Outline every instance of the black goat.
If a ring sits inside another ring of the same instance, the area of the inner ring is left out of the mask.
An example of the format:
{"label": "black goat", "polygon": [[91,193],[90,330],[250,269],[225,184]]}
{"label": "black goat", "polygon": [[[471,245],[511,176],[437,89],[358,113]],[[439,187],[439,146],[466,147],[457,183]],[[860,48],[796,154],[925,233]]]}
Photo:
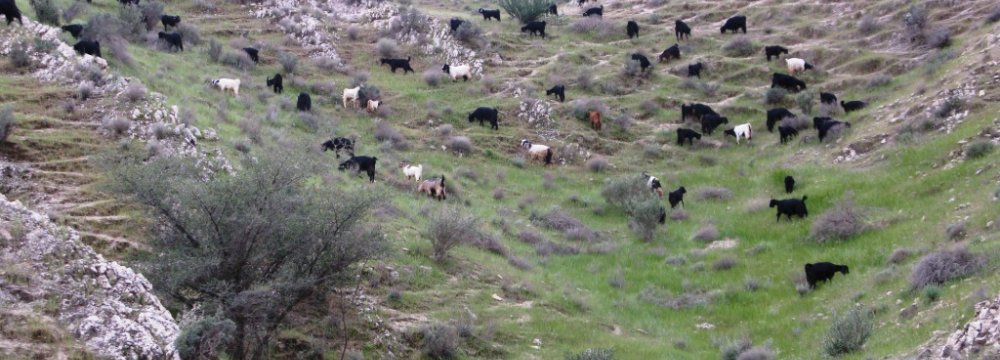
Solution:
{"label": "black goat", "polygon": [[686,193],[686,189],[682,186],[676,190],[668,193],[668,200],[671,205],[672,210],[679,204],[684,205],[683,198],[684,194]]}
{"label": "black goat", "polygon": [[71,24],[69,25],[65,25],[61,27],[62,31],[67,32],[69,32],[73,38],[78,39],[79,39],[80,36],[84,28],[84,26],[79,24]]}
{"label": "black goat", "polygon": [[410,66],[411,57],[404,59],[380,58],[380,65],[389,65],[392,73],[395,73],[396,69],[402,68],[404,71],[404,75],[408,72],[415,72],[411,65]]}
{"label": "black goat", "polygon": [[851,127],[851,124],[848,122],[844,122],[832,120],[821,123],[818,127],[818,136],[821,143],[826,137],[829,133],[831,129],[842,125],[847,127]]}
{"label": "black goat", "polygon": [[495,18],[499,23],[501,20],[500,13],[500,9],[492,9],[494,10],[479,8],[478,12],[483,15],[484,20],[490,20],[491,18]]}
{"label": "black goat", "polygon": [[641,71],[644,72],[651,66],[651,64],[647,57],[639,53],[634,53],[631,55],[631,59],[638,62],[640,65]]}
{"label": "black goat", "polygon": [[684,104],[683,103],[681,107],[682,121],[688,118],[694,118],[700,121],[705,115],[717,115],[719,114],[709,106],[702,104],[698,103],[694,103],[690,105]]}
{"label": "black goat", "polygon": [[627,34],[630,39],[634,37],[638,37],[640,29],[638,24],[634,21],[629,21],[627,22],[626,29]]}
{"label": "black goat", "polygon": [[259,61],[259,50],[255,48],[249,47],[247,47],[242,49],[249,57],[256,65]]}
{"label": "black goat", "polygon": [[181,17],[177,16],[165,15],[165,14],[160,17],[161,22],[164,27],[164,30],[166,30],[170,27],[176,27],[181,21]]}
{"label": "black goat", "polygon": [[820,95],[821,103],[826,104],[836,104],[838,99],[835,95],[831,93],[821,92]]}
{"label": "black goat", "polygon": [[449,20],[449,27],[450,25],[451,32],[455,32],[461,25],[461,24],[465,21],[457,18],[453,18]]}
{"label": "black goat", "polygon": [[774,125],[776,124],[785,118],[790,117],[795,117],[795,115],[786,108],[776,108],[767,110],[767,116],[766,125],[769,132],[773,132]]}
{"label": "black goat", "polygon": [[296,107],[298,111],[302,111],[307,112],[311,111],[311,96],[304,92],[299,94],[297,101]]}
{"label": "black goat", "polygon": [[339,165],[337,170],[343,171],[349,169],[353,169],[357,175],[362,171],[366,172],[371,183],[374,183],[375,179],[375,172],[377,157],[359,156],[352,156],[352,157]]}
{"label": "black goat", "polygon": [[717,114],[707,114],[702,117],[701,122],[701,128],[703,133],[707,135],[711,135],[717,127],[723,124],[728,124],[728,118],[716,115]]}
{"label": "black goat", "polygon": [[471,122],[478,120],[481,126],[483,126],[485,122],[490,122],[491,129],[498,130],[498,108],[479,107],[468,115],[468,121]]}
{"label": "black goat", "polygon": [[85,54],[103,58],[102,57],[100,47],[100,43],[97,41],[84,40],[80,40],[72,47],[76,52],[82,55]]}
{"label": "black goat", "polygon": [[703,69],[704,69],[704,65],[700,62],[697,63],[688,65],[688,77],[698,77],[700,80],[700,74]]}
{"label": "black goat", "polygon": [[729,18],[720,29],[721,33],[726,33],[726,31],[732,31],[734,34],[739,32],[737,31],[741,29],[745,35],[747,31],[746,18],[745,16],[734,16]]}
{"label": "black goat", "polygon": [[786,74],[774,73],[772,77],[772,81],[771,88],[780,87],[784,88],[791,92],[797,92],[801,90],[805,90],[807,88],[805,82],[802,81],[792,76]]}
{"label": "black goat", "polygon": [[590,8],[586,10],[583,14],[584,17],[594,16],[595,15],[599,17],[603,17],[603,4],[598,7]]}
{"label": "black goat", "polygon": [[521,27],[521,33],[527,32],[531,35],[540,35],[544,39],[546,35],[545,33],[546,21],[532,21]]}
{"label": "black goat", "polygon": [[859,110],[867,106],[867,103],[860,101],[854,100],[856,101],[849,101],[845,102],[840,100],[841,107],[844,109],[845,113],[850,113],[850,112]]}
{"label": "black goat", "polygon": [[772,57],[779,59],[781,54],[788,54],[789,50],[781,46],[774,45],[776,46],[765,46],[765,53],[768,61],[770,61]]}
{"label": "black goat", "polygon": [[563,85],[557,85],[546,91],[546,96],[554,95],[558,98],[560,102],[564,102],[565,100],[565,86]]}
{"label": "black goat", "polygon": [[807,196],[804,196],[800,199],[793,198],[789,199],[779,200],[771,199],[768,207],[777,208],[777,216],[776,221],[780,221],[780,217],[783,215],[787,215],[788,219],[791,220],[792,216],[798,216],[802,219],[809,215],[805,203]]}
{"label": "black goat", "polygon": [[138,0],[118,0],[121,4],[123,7],[129,5],[133,5],[138,6],[140,1]]}
{"label": "black goat", "polygon": [[793,127],[787,126],[779,126],[778,129],[780,137],[780,142],[783,144],[788,142],[794,137],[798,135],[798,130]]}
{"label": "black goat", "polygon": [[789,175],[784,178],[784,184],[786,192],[787,193],[792,193],[794,190],[795,181],[793,177]]}
{"label": "black goat", "polygon": [[681,20],[675,20],[675,36],[678,41],[686,37],[689,41],[691,33],[691,29],[686,23]]}
{"label": "black goat", "polygon": [[170,33],[162,32],[158,32],[158,38],[165,41],[168,45],[168,49],[172,49],[176,48],[180,51],[184,51],[183,45],[183,41],[182,34],[174,32]]}
{"label": "black goat", "polygon": [[684,141],[687,140],[689,144],[693,146],[693,139],[701,139],[702,135],[691,129],[683,128],[679,128],[676,130],[677,136],[677,146],[683,146]]}
{"label": "black goat", "polygon": [[19,24],[23,26],[23,22],[22,20],[21,13],[16,4],[15,0],[0,0],[0,14],[4,15],[8,26],[16,19]]}
{"label": "black goat", "polygon": [[277,74],[272,78],[266,78],[266,85],[272,88],[275,93],[281,94],[283,91],[283,78],[281,74]]}
{"label": "black goat", "polygon": [[830,121],[833,121],[833,119],[829,117],[814,117],[813,119],[814,129],[819,129],[823,123]]}
{"label": "black goat", "polygon": [[678,44],[674,44],[674,45],[664,50],[658,57],[658,61],[661,62],[671,59],[671,58],[680,59],[681,55],[680,50]]}
{"label": "black goat", "polygon": [[804,269],[807,281],[810,289],[815,289],[817,284],[820,282],[825,282],[831,280],[838,271],[844,275],[849,274],[849,267],[845,265],[840,265],[827,262],[818,262],[820,263],[805,264]]}
{"label": "black goat", "polygon": [[558,16],[558,9],[556,4],[554,3],[550,5],[547,13],[556,16]]}
{"label": "black goat", "polygon": [[348,138],[338,137],[327,141],[322,144],[323,151],[334,150],[337,158],[339,158],[339,152],[343,150],[347,151],[353,158],[354,154],[354,142]]}

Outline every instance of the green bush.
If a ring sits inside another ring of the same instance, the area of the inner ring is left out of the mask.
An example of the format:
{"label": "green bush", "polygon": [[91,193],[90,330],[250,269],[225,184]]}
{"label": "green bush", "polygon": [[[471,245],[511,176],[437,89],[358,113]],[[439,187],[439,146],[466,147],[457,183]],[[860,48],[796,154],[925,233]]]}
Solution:
{"label": "green bush", "polygon": [[578,354],[570,354],[565,356],[566,360],[614,360],[614,352],[612,349],[594,348],[590,348],[592,349],[587,349],[582,352]]}
{"label": "green bush", "polygon": [[434,324],[423,329],[423,343],[422,345],[424,354],[433,359],[439,360],[442,359],[452,359],[457,357],[458,353],[458,345],[459,335],[455,327],[449,325],[439,324]]}
{"label": "green bush", "polygon": [[872,334],[874,327],[874,313],[869,309],[858,307],[852,309],[842,316],[835,319],[828,332],[824,344],[824,350],[827,355],[834,356],[838,356],[854,352],[860,350]]}
{"label": "green bush", "polygon": [[478,218],[457,207],[450,206],[446,206],[431,215],[428,224],[426,236],[431,240],[433,251],[432,257],[438,261],[442,261],[446,259],[450,250],[456,246],[465,243],[470,243],[478,240],[481,236]]}
{"label": "green bush", "polygon": [[984,157],[989,154],[993,151],[995,146],[992,142],[985,140],[978,140],[973,142],[968,145],[965,151],[965,157],[968,159],[976,159]]}
{"label": "green bush", "polygon": [[27,67],[31,65],[31,58],[29,52],[30,48],[29,44],[25,41],[18,41],[11,46],[10,51],[8,55],[10,59],[12,65],[17,68],[23,68]]}
{"label": "green bush", "polygon": [[512,17],[517,19],[523,24],[539,19],[546,14],[550,5],[552,4],[550,0],[499,0],[498,5],[502,8]]}
{"label": "green bush", "polygon": [[30,0],[30,5],[34,10],[38,21],[49,25],[56,26],[60,26],[60,16],[59,11],[53,0]]}
{"label": "green bush", "polygon": [[175,346],[180,357],[184,359],[207,359],[226,358],[223,350],[233,342],[236,325],[233,321],[213,316],[195,322],[184,328],[175,340]]}

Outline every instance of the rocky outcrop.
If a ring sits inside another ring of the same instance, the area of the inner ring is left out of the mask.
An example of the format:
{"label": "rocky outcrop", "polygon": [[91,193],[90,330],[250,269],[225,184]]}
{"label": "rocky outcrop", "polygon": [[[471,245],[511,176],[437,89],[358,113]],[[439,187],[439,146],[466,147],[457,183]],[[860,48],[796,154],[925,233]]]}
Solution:
{"label": "rocky outcrop", "polygon": [[0,277],[0,308],[44,308],[77,338],[102,357],[118,359],[180,359],[175,354],[173,343],[179,332],[177,324],[152,292],[152,285],[140,274],[113,261],[108,260],[80,241],[80,236],[74,229],[57,226],[45,215],[37,213],[0,195],[0,259],[9,266],[21,269],[18,281],[12,282],[6,277]]}
{"label": "rocky outcrop", "polygon": [[967,325],[956,331],[938,348],[931,352],[932,358],[949,359],[964,359],[973,354],[1000,353],[1000,297],[993,300],[982,301],[975,305],[975,316]]}

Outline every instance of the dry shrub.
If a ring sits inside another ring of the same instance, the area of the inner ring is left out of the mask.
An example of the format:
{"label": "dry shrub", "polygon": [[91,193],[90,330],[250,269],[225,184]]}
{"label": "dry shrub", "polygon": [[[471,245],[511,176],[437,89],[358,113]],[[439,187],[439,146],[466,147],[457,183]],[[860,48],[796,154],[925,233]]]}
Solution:
{"label": "dry shrub", "polygon": [[589,348],[578,354],[565,355],[565,360],[614,360],[614,349],[598,348]]}
{"label": "dry shrub", "polygon": [[455,327],[447,324],[435,324],[424,327],[421,331],[422,333],[422,350],[425,355],[433,359],[451,359],[456,358],[459,352],[458,350],[459,334]]}
{"label": "dry shrub", "polygon": [[400,51],[398,46],[395,40],[387,38],[382,38],[377,41],[376,46],[376,52],[380,57],[385,58],[397,58]]}
{"label": "dry shrub", "polygon": [[354,41],[358,40],[360,37],[361,32],[361,28],[359,26],[355,25],[350,25],[347,29],[347,36],[349,40]]}
{"label": "dry shrub", "polygon": [[756,346],[747,350],[739,355],[735,360],[772,360],[776,358],[775,353],[767,346]]}
{"label": "dry shrub", "polygon": [[824,342],[824,349],[827,355],[835,357],[861,350],[863,346],[873,332],[875,319],[873,310],[859,307],[855,307],[842,316],[835,318]]}
{"label": "dry shrub", "polygon": [[596,111],[602,114],[609,114],[609,108],[601,99],[588,98],[584,99],[574,100],[572,103],[572,110],[574,117],[580,120],[586,120],[589,112]]}
{"label": "dry shrub", "polygon": [[813,224],[810,233],[810,238],[821,243],[829,241],[846,240],[858,235],[867,230],[868,226],[865,216],[860,209],[857,209],[853,201],[849,196],[841,200],[825,213],[821,214]]}
{"label": "dry shrub", "polygon": [[482,29],[477,26],[473,23],[469,21],[463,21],[455,31],[454,36],[456,39],[474,49],[477,49],[486,45],[487,41],[483,33]]}
{"label": "dry shrub", "polygon": [[122,135],[128,132],[131,127],[131,121],[128,119],[116,117],[107,117],[102,120],[102,127],[111,132],[117,135]]}
{"label": "dry shrub", "polygon": [[701,188],[698,192],[698,198],[701,200],[727,200],[733,197],[732,191],[726,188],[722,187],[707,187]]}
{"label": "dry shrub", "polygon": [[687,212],[683,209],[677,209],[672,211],[670,215],[670,219],[674,221],[682,221],[688,219],[689,216]]}
{"label": "dry shrub", "polygon": [[893,264],[900,264],[904,262],[911,256],[911,252],[905,248],[896,248],[890,255],[888,259],[888,263]]}
{"label": "dry shrub", "polygon": [[601,156],[595,156],[586,161],[586,168],[591,171],[597,173],[601,172],[607,169],[609,165],[607,159]]}
{"label": "dry shrub", "polygon": [[30,47],[27,41],[18,41],[11,46],[8,56],[10,59],[12,65],[17,68],[26,68],[32,64],[31,58],[29,52]]}
{"label": "dry shrub", "polygon": [[704,242],[709,242],[717,240],[719,238],[720,234],[716,227],[712,223],[704,226],[693,234],[692,239],[694,240]]}
{"label": "dry shrub", "polygon": [[399,15],[393,19],[387,31],[387,33],[398,38],[403,38],[425,34],[430,31],[431,18],[421,12],[414,7],[410,6],[400,10]]}
{"label": "dry shrub", "polygon": [[37,21],[54,26],[60,26],[60,20],[59,11],[54,2],[54,0],[30,0],[29,2],[30,6],[34,9]]}
{"label": "dry shrub", "polygon": [[445,75],[443,72],[431,69],[423,72],[422,76],[423,80],[428,86],[433,87],[438,87],[446,80]]}
{"label": "dry shrub", "polygon": [[16,120],[13,114],[12,106],[8,105],[3,107],[0,111],[0,143],[6,142],[9,136],[13,129],[13,125],[15,124]]}
{"label": "dry shrub", "polygon": [[282,66],[282,70],[287,74],[294,73],[298,63],[298,57],[293,53],[283,51],[278,54],[278,61]]}
{"label": "dry shrub", "polygon": [[688,291],[679,295],[674,295],[661,289],[649,286],[641,290],[637,297],[641,301],[676,310],[685,309],[704,306],[708,305],[717,294],[713,292],[695,291]]}
{"label": "dry shrub", "polygon": [[766,104],[771,105],[779,104],[783,102],[786,98],[789,92],[783,88],[778,87],[776,88],[770,88],[766,91],[764,99]]}
{"label": "dry shrub", "polygon": [[482,234],[477,238],[473,239],[472,244],[473,245],[494,254],[506,257],[509,255],[509,251],[506,246],[502,243],[498,237],[492,234]]}
{"label": "dry shrub", "polygon": [[760,48],[755,44],[745,35],[739,35],[728,42],[721,48],[727,56],[734,57],[744,57],[753,56],[757,51]]}
{"label": "dry shrub", "polygon": [[930,31],[925,34],[925,38],[928,45],[934,48],[943,48],[949,46],[951,43],[951,34],[949,30],[945,28],[937,28]]}
{"label": "dry shrub", "polygon": [[733,268],[738,264],[738,260],[734,257],[730,256],[726,256],[719,259],[714,262],[712,268],[716,271],[722,271],[729,270]]}
{"label": "dry shrub", "polygon": [[959,222],[955,223],[949,224],[946,228],[945,232],[949,240],[956,241],[960,240],[966,237],[966,227],[964,222]]}
{"label": "dry shrub", "polygon": [[137,102],[145,99],[147,95],[147,88],[137,81],[133,81],[128,85],[124,91],[124,97],[131,102]]}
{"label": "dry shrub", "polygon": [[875,18],[869,15],[865,15],[858,23],[857,28],[858,32],[862,35],[867,36],[873,34],[879,30],[880,26]]}
{"label": "dry shrub", "polygon": [[588,34],[593,37],[600,40],[606,40],[619,35],[620,31],[619,26],[614,23],[614,22],[606,20],[601,17],[586,17],[573,21],[570,25],[570,29],[575,33],[583,33]]}
{"label": "dry shrub", "polygon": [[982,270],[986,264],[986,260],[983,256],[971,253],[962,246],[951,250],[942,250],[931,253],[921,258],[919,262],[912,268],[910,280],[912,287],[917,289],[934,284],[940,285],[950,281],[967,277]]}
{"label": "dry shrub", "polygon": [[977,140],[968,144],[965,150],[965,155],[966,159],[977,159],[982,158],[988,155],[994,151],[995,145],[991,141],[985,140]]}
{"label": "dry shrub", "polygon": [[209,40],[209,45],[206,51],[210,60],[213,62],[220,62],[223,50],[222,44],[214,39]]}
{"label": "dry shrub", "polygon": [[73,22],[78,16],[86,10],[88,6],[86,2],[76,1],[74,3],[62,11],[62,17],[64,21],[68,24]]}
{"label": "dry shrub", "polygon": [[446,206],[430,214],[426,236],[431,240],[433,251],[433,258],[437,261],[442,261],[446,259],[450,250],[461,243],[466,242],[478,241],[482,236],[479,227],[479,220],[473,215],[459,208],[451,206]]}
{"label": "dry shrub", "polygon": [[464,155],[471,153],[473,149],[472,141],[467,137],[463,136],[452,136],[448,141],[446,146],[452,151],[459,154]]}
{"label": "dry shrub", "polygon": [[256,64],[252,60],[247,53],[240,51],[238,52],[223,52],[220,58],[221,63],[231,67],[245,71],[249,71],[255,68]]}

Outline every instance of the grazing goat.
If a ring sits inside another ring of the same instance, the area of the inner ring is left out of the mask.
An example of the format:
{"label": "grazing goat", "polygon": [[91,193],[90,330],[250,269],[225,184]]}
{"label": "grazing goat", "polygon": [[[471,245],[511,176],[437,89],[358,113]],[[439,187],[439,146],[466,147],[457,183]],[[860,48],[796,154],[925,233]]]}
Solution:
{"label": "grazing goat", "polygon": [[687,76],[690,77],[698,77],[700,80],[700,74],[703,69],[704,69],[704,65],[700,62],[693,64],[689,64],[687,70],[688,71]]}
{"label": "grazing goat", "polygon": [[180,51],[184,51],[183,44],[182,34],[174,32],[170,33],[162,32],[158,32],[158,38],[167,42],[168,46],[168,49],[172,49],[176,48]]}
{"label": "grazing goat", "polygon": [[217,87],[224,92],[228,90],[232,90],[237,97],[239,95],[240,79],[235,79],[221,78],[219,79],[212,80],[212,84]]}
{"label": "grazing goat", "polygon": [[21,13],[16,4],[15,0],[0,0],[0,14],[4,15],[8,26],[16,19],[19,24],[23,26],[23,22],[22,20]]}
{"label": "grazing goat", "polygon": [[164,30],[166,30],[170,27],[176,27],[181,21],[181,16],[173,16],[164,14],[160,17],[162,25],[164,26]]}
{"label": "grazing goat", "polygon": [[794,190],[795,181],[793,177],[789,175],[784,178],[784,184],[786,192],[787,193],[792,193]]}
{"label": "grazing goat", "polygon": [[748,144],[752,138],[752,129],[750,123],[745,123],[740,125],[735,126],[733,129],[725,130],[723,134],[735,137],[738,145],[741,138],[746,138]]}
{"label": "grazing goat", "polygon": [[307,112],[311,111],[311,98],[308,94],[303,92],[298,95],[296,107],[298,111],[302,111]]}
{"label": "grazing goat", "polygon": [[682,147],[686,139],[692,147],[693,145],[693,139],[701,139],[702,135],[691,129],[683,128],[679,128],[676,130],[677,136],[677,145]]}
{"label": "grazing goat", "polygon": [[375,171],[377,159],[376,157],[360,156],[352,156],[352,157],[339,165],[337,170],[343,171],[349,169],[354,170],[355,174],[360,174],[361,171],[365,171],[369,178],[370,183],[375,183]]}
{"label": "grazing goat", "polygon": [[449,27],[450,25],[451,32],[455,32],[460,27],[463,22],[465,21],[457,18],[451,18],[449,22]]}
{"label": "grazing goat", "polygon": [[361,87],[359,86],[353,88],[345,88],[343,92],[342,99],[342,103],[344,108],[348,108],[348,103],[349,101],[356,104],[358,100]]}
{"label": "grazing goat", "polygon": [[627,36],[631,39],[634,37],[638,37],[640,29],[638,24],[634,21],[631,20],[627,22],[626,28]]}
{"label": "grazing goat", "polygon": [[534,160],[542,161],[546,165],[552,165],[552,160],[553,154],[552,149],[548,146],[540,144],[534,144],[526,139],[522,139],[521,143],[521,147],[525,148],[528,152],[530,158]]}
{"label": "grazing goat", "polygon": [[439,201],[447,200],[445,181],[445,176],[442,175],[439,179],[431,179],[423,181],[418,185],[417,192],[421,193],[425,193],[429,196]]}
{"label": "grazing goat", "polygon": [[552,15],[554,16],[558,16],[558,9],[556,4],[554,3],[549,6],[548,11],[547,13]]}
{"label": "grazing goat", "polygon": [[681,40],[686,37],[689,41],[691,33],[691,27],[684,22],[685,21],[680,20],[675,20],[675,36],[677,41]]}
{"label": "grazing goat", "polygon": [[483,15],[484,20],[485,20],[489,21],[491,18],[495,18],[498,22],[502,21],[500,15],[501,13],[499,9],[491,9],[493,10],[480,8],[478,12]]}
{"label": "grazing goat", "polygon": [[844,109],[845,113],[848,113],[859,110],[867,106],[867,103],[860,101],[854,100],[856,101],[849,101],[845,102],[840,100],[841,107]]}
{"label": "grazing goat", "polygon": [[631,55],[631,59],[635,61],[639,62],[640,68],[641,68],[641,72],[645,72],[651,65],[651,64],[647,57],[639,53],[634,53]]}
{"label": "grazing goat", "polygon": [[739,32],[737,31],[741,29],[745,35],[747,31],[746,18],[747,17],[739,15],[741,16],[734,16],[726,20],[724,24],[720,29],[721,33],[725,34],[726,32],[731,30],[735,34]]}
{"label": "grazing goat", "polygon": [[377,111],[381,103],[379,100],[367,99],[366,106],[366,110],[368,113],[373,114]]}
{"label": "grazing goat", "polygon": [[540,35],[544,39],[546,36],[545,32],[546,22],[544,21],[532,21],[521,27],[521,33],[529,32],[529,35]]}
{"label": "grazing goat", "polygon": [[780,137],[780,143],[784,144],[790,141],[794,137],[798,135],[798,130],[793,127],[787,126],[779,126],[778,129]]}
{"label": "grazing goat", "polygon": [[98,57],[103,58],[101,54],[100,43],[97,41],[84,40],[80,40],[72,47],[76,52],[82,55],[86,54]]}
{"label": "grazing goat", "polygon": [[665,224],[666,220],[666,211],[664,207],[660,205],[659,209],[658,222],[660,224]]}
{"label": "grazing goat", "polygon": [[256,65],[259,61],[259,50],[255,48],[249,47],[247,47],[242,49],[249,57]]}
{"label": "grazing goat", "polygon": [[587,116],[592,128],[596,131],[601,131],[602,125],[601,113],[598,111],[588,111]]}
{"label": "grazing goat", "polygon": [[792,76],[778,73],[774,73],[772,76],[772,81],[771,88],[780,87],[784,88],[791,92],[796,92],[806,89],[806,83]]}
{"label": "grazing goat", "polygon": [[354,157],[354,141],[348,138],[338,137],[327,141],[322,144],[323,151],[334,150],[337,158],[339,158],[339,152],[343,150],[347,151],[350,156]]}
{"label": "grazing goat", "polygon": [[[577,0],[578,4],[578,6],[582,7],[588,0]],[[592,0],[595,1],[597,0]]]}
{"label": "grazing goat", "polygon": [[124,7],[129,5],[133,5],[138,6],[140,1],[141,0],[118,0],[121,4]]}
{"label": "grazing goat", "polygon": [[411,57],[404,59],[380,58],[380,65],[389,65],[392,73],[394,73],[398,68],[402,68],[404,71],[404,75],[408,72],[415,72],[410,65]]}
{"label": "grazing goat", "polygon": [[587,17],[595,15],[599,17],[603,17],[603,4],[598,7],[590,8],[585,11],[582,16]]}
{"label": "grazing goat", "polygon": [[468,115],[468,120],[470,123],[478,120],[480,125],[484,127],[484,122],[489,122],[491,129],[498,130],[498,108],[479,107]]}
{"label": "grazing goat", "polygon": [[680,60],[681,56],[680,50],[678,44],[674,44],[674,45],[666,49],[659,55],[658,60],[660,62],[666,61],[672,58]]}
{"label": "grazing goat", "polygon": [[565,100],[565,86],[563,85],[557,85],[546,91],[546,96],[553,95],[554,95],[558,98],[560,102],[564,102]]}
{"label": "grazing goat", "polygon": [[776,222],[779,221],[782,215],[787,215],[789,222],[793,215],[802,218],[808,217],[808,212],[805,203],[807,196],[804,196],[800,199],[795,198],[779,200],[771,199],[769,205],[772,208],[777,208],[777,215]]}
{"label": "grazing goat", "polygon": [[842,125],[847,127],[851,127],[851,124],[848,122],[844,122],[832,120],[820,123],[817,129],[818,131],[818,135],[820,142],[824,141],[831,129]]}
{"label": "grazing goat", "polygon": [[655,193],[662,198],[663,192],[662,185],[658,178],[650,175],[645,172],[642,172],[642,176],[646,177],[646,184],[648,188],[649,186],[650,191]]}
{"label": "grazing goat", "polygon": [[77,24],[71,24],[67,25],[61,26],[61,30],[65,32],[69,32],[74,39],[79,39],[80,36],[84,28],[83,25]]}
{"label": "grazing goat", "polygon": [[775,46],[765,46],[765,53],[768,63],[772,57],[776,58],[780,58],[780,54],[788,54],[789,50],[781,46],[773,45]]}
{"label": "grazing goat", "polygon": [[403,173],[408,180],[412,179],[418,182],[420,181],[422,174],[423,167],[422,164],[414,165],[416,166],[406,163],[402,163],[401,165]]}
{"label": "grazing goat", "polygon": [[728,124],[728,118],[720,116],[716,114],[705,114],[701,119],[701,127],[702,133],[707,135],[711,135],[717,127],[723,124]]}
{"label": "grazing goat", "polygon": [[785,108],[776,108],[767,110],[767,116],[766,125],[769,132],[773,132],[774,125],[786,118],[795,116],[792,112]]}
{"label": "grazing goat", "polygon": [[670,204],[672,209],[676,207],[679,204],[684,205],[683,197],[686,193],[686,189],[682,186],[676,190],[668,193],[668,200]]}
{"label": "grazing goat", "polygon": [[821,103],[826,104],[836,104],[838,100],[836,96],[835,95],[831,93],[821,92],[820,95]]}
{"label": "grazing goat", "polygon": [[690,117],[692,117],[700,121],[705,115],[718,115],[712,108],[706,105],[698,103],[694,103],[690,105],[682,104],[681,115],[682,113],[682,121]]}
{"label": "grazing goat", "polygon": [[814,117],[813,119],[814,129],[819,129],[823,123],[830,122],[828,121],[833,121],[832,118],[828,117]]}
{"label": "grazing goat", "polygon": [[808,263],[804,265],[804,269],[807,281],[810,289],[815,289],[817,284],[820,282],[826,282],[832,279],[838,271],[844,275],[849,274],[849,267],[845,265],[840,265],[827,262],[820,262],[818,263]]}
{"label": "grazing goat", "polygon": [[453,81],[455,81],[459,78],[463,78],[464,81],[468,81],[471,77],[471,67],[468,65],[460,65],[450,66],[449,64],[445,64],[442,69],[445,73],[449,74]]}
{"label": "grazing goat", "polygon": [[786,64],[789,74],[794,74],[797,72],[803,72],[807,70],[811,70],[815,67],[804,60],[799,58],[786,58]]}
{"label": "grazing goat", "polygon": [[272,78],[266,78],[266,85],[272,88],[275,93],[281,94],[283,91],[283,78],[281,74],[277,74]]}

